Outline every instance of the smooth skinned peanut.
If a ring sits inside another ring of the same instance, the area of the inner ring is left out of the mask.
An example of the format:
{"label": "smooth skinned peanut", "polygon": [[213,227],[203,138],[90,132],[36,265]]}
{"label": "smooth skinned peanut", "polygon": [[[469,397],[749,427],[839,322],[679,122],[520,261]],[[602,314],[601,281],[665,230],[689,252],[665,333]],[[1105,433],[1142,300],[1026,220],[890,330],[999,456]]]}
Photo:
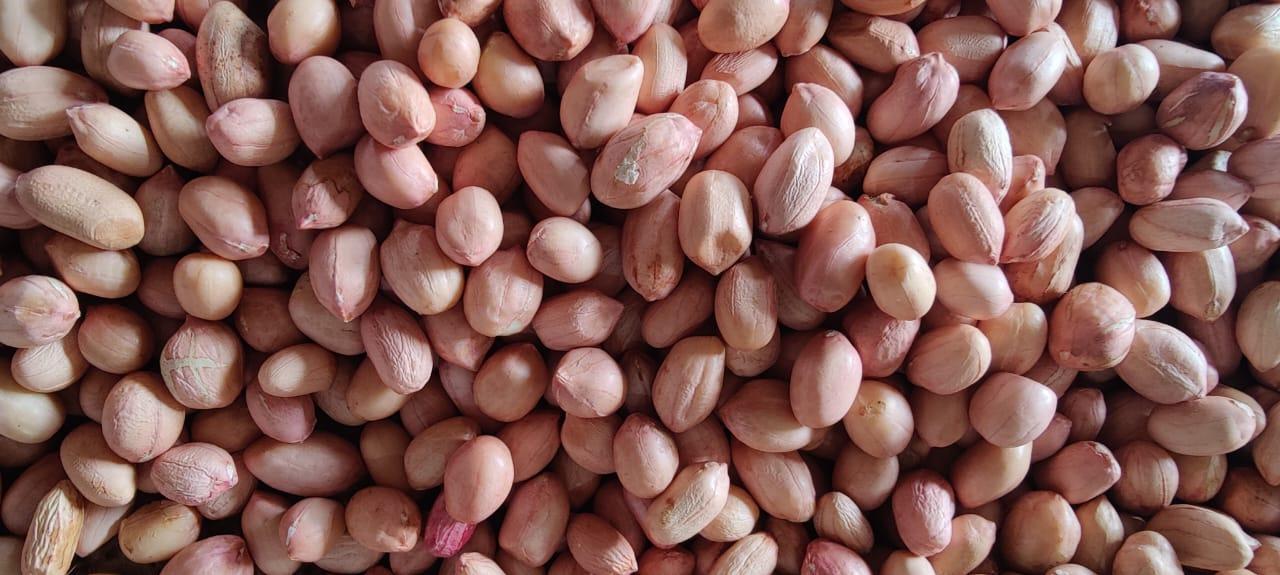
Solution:
{"label": "smooth skinned peanut", "polygon": [[748,190],[741,180],[729,172],[709,170],[696,175],[685,185],[680,204],[678,232],[681,246],[685,256],[712,275],[719,275],[746,253],[752,238],[751,224],[753,217]]}
{"label": "smooth skinned peanut", "polygon": [[41,65],[58,54],[64,46],[68,31],[66,1],[45,2],[30,1],[7,2],[1,7],[5,14],[0,51],[12,62],[19,66]]}
{"label": "smooth skinned peanut", "polygon": [[294,71],[288,86],[289,103],[295,126],[303,144],[319,157],[323,158],[357,141],[363,132],[363,126],[360,121],[358,99],[358,85],[352,73],[336,59],[318,55],[303,59]]}
{"label": "smooth skinned peanut", "polygon": [[[1214,0],[674,0],[280,0],[263,7],[239,0],[0,0],[0,273],[0,396],[0,468],[21,470],[0,491],[0,572],[129,571],[135,562],[167,575],[323,572],[378,575],[531,573],[904,574],[1271,573],[1280,562],[1279,509],[1280,291],[1270,268],[1280,244],[1280,120],[1276,5]],[[124,557],[100,563],[114,537]]]}

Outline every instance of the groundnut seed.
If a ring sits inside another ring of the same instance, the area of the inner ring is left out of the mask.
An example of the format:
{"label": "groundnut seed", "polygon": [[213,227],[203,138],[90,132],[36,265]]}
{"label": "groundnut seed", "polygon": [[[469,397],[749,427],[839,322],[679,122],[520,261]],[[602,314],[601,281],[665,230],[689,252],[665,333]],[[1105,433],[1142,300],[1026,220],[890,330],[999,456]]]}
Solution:
{"label": "groundnut seed", "polygon": [[[237,261],[257,257],[265,253],[269,242],[265,208],[259,199],[247,188],[231,179],[217,176],[206,176],[188,182],[179,194],[179,211],[183,219],[204,245],[216,254],[230,260]],[[235,213],[235,218],[226,216]]]}
{"label": "groundnut seed", "polygon": [[355,77],[337,60],[321,55],[307,57],[299,63],[291,76],[288,88],[289,104],[300,139],[304,145],[319,157],[325,157],[357,141],[363,130],[359,115],[357,84]]}
{"label": "groundnut seed", "polygon": [[36,3],[17,2],[5,5],[4,41],[0,45],[0,49],[9,60],[20,66],[30,66],[42,64],[60,52],[64,45],[67,35],[66,2]]}
{"label": "groundnut seed", "polygon": [[499,250],[474,270],[467,281],[462,303],[467,321],[477,332],[492,337],[517,333],[532,322],[537,305],[542,299],[542,276],[531,265],[521,250],[517,249]]}
{"label": "groundnut seed", "polygon": [[1171,405],[1159,406],[1152,410],[1147,426],[1148,431],[1156,442],[1170,451],[1181,454],[1202,456],[1223,454],[1241,446],[1252,438],[1256,427],[1256,420],[1250,408],[1243,403],[1226,397],[1209,396]]}
{"label": "groundnut seed", "polygon": [[247,575],[253,572],[254,566],[247,544],[241,537],[230,535],[219,535],[198,541],[189,545],[172,558],[165,566],[164,572],[171,575],[184,575],[198,573],[206,569],[215,569],[220,572],[238,575]]}
{"label": "groundnut seed", "polygon": [[1208,391],[1207,368],[1205,356],[1196,346],[1193,340],[1178,330],[1166,325],[1146,320],[1137,320],[1133,345],[1123,361],[1116,366],[1116,372],[1133,389],[1148,399],[1163,404],[1172,404],[1200,397]]}
{"label": "groundnut seed", "polygon": [[[1213,249],[1233,242],[1247,231],[1247,223],[1225,203],[1211,198],[1194,198],[1182,200],[1169,200],[1150,205],[1135,212],[1130,224],[1130,235],[1139,243],[1154,250],[1172,252],[1194,252]],[[1179,229],[1172,229],[1169,221],[1175,217],[1182,223]]]}
{"label": "groundnut seed", "polygon": [[210,109],[216,109],[227,103],[240,98],[260,98],[269,93],[270,73],[270,55],[267,35],[234,3],[223,4],[213,3],[198,25],[196,49],[198,74]]}
{"label": "groundnut seed", "polygon": [[71,135],[69,120],[64,110],[79,104],[106,102],[106,94],[101,87],[88,78],[62,69],[44,66],[27,66],[10,70],[0,75],[0,93],[3,97],[4,105],[0,109],[0,135],[19,140],[39,140]]}
{"label": "groundnut seed", "polygon": [[964,173],[955,173],[940,180],[929,193],[931,226],[946,252],[959,259],[976,263],[993,264],[1000,261],[1006,230],[997,204],[991,193],[978,178]]}
{"label": "groundnut seed", "polygon": [[125,517],[119,526],[119,538],[121,550],[130,561],[141,564],[154,563],[167,560],[198,539],[201,523],[200,517],[194,509],[171,501],[157,501],[142,507]]}
{"label": "groundnut seed", "polygon": [[288,507],[287,501],[281,496],[262,491],[252,493],[244,508],[241,519],[241,526],[250,553],[253,557],[255,565],[272,570],[287,570],[295,567],[297,563],[288,558],[286,549],[277,536],[279,524]]}
{"label": "groundnut seed", "polygon": [[365,471],[356,449],[345,441],[331,434],[318,432],[313,434],[301,443],[293,444],[282,443],[270,438],[263,438],[251,444],[244,454],[246,465],[254,476],[266,484],[283,492],[304,497],[333,495],[350,488]]}
{"label": "groundnut seed", "polygon": [[42,495],[34,510],[32,522],[27,538],[22,545],[19,564],[21,572],[40,573],[65,573],[70,571],[75,549],[75,542],[80,538],[84,526],[87,503],[70,482],[58,482],[48,493]]}
{"label": "groundnut seed", "polygon": [[541,307],[532,324],[532,328],[544,345],[551,349],[566,351],[573,348],[597,346],[605,341],[620,320],[624,307],[622,303],[595,290],[581,288],[550,299]]}
{"label": "groundnut seed", "polygon": [[854,202],[838,201],[819,211],[802,234],[796,256],[795,286],[800,298],[816,309],[830,312],[845,306],[855,295],[853,287],[861,284],[867,273],[870,257],[875,246],[875,232],[867,211]]}
{"label": "groundnut seed", "polygon": [[821,206],[822,196],[830,185],[833,167],[833,153],[827,138],[817,128],[806,128],[793,133],[770,155],[761,169],[754,187],[759,229],[767,234],[777,235],[798,230],[810,222]]}
{"label": "groundnut seed", "polygon": [[[0,467],[19,470],[0,497],[0,571],[52,573],[107,571],[165,562],[164,575],[323,572],[384,574],[445,573],[922,573],[1269,573],[1280,565],[1277,430],[1280,290],[1269,271],[1280,243],[1280,152],[1275,5],[1214,0],[792,0],[282,0],[263,7],[239,0],[0,0],[0,164],[0,346]],[[115,536],[124,557],[101,562]]]}
{"label": "groundnut seed", "polygon": [[1029,443],[1041,434],[1048,425],[1057,402],[1051,389],[1028,378],[1006,373],[994,373],[978,387],[970,401],[969,419],[975,430],[989,442],[1004,447],[1014,447]]}
{"label": "groundnut seed", "polygon": [[459,447],[449,459],[445,469],[444,484],[446,503],[450,516],[460,521],[477,523],[493,513],[506,499],[511,489],[513,474],[510,451],[500,440],[491,436],[478,436]]}
{"label": "groundnut seed", "polygon": [[614,413],[622,404],[625,393],[623,376],[616,362],[605,352],[598,348],[577,348],[566,353],[552,371],[549,391],[556,404],[568,414],[585,418],[603,417]]}
{"label": "groundnut seed", "polygon": [[64,166],[44,166],[23,174],[15,182],[15,192],[19,205],[33,218],[52,229],[100,249],[111,250],[125,249],[138,244],[143,236],[142,214],[135,201],[112,183],[82,170]]}
{"label": "groundnut seed", "polygon": [[538,222],[529,233],[526,251],[530,264],[542,273],[553,279],[567,283],[583,283],[595,277],[603,267],[603,248],[598,238],[587,228],[577,221],[563,217],[552,217]]}
{"label": "groundnut seed", "polygon": [[1067,47],[1056,33],[1042,30],[1030,34],[1011,44],[1001,55],[991,70],[988,90],[991,95],[993,106],[998,110],[1028,110],[1049,93],[1062,75],[1067,65]]}
{"label": "groundnut seed", "polygon": [[68,477],[88,501],[104,507],[115,507],[131,503],[136,493],[136,473],[132,464],[115,454],[104,439],[102,427],[94,423],[85,423],[71,432],[60,446],[59,455]]}
{"label": "groundnut seed", "polygon": [[874,101],[868,111],[868,129],[877,140],[892,143],[901,142],[922,134],[938,123],[955,102],[958,89],[958,76],[955,68],[946,62],[941,54],[930,53],[910,61],[899,67],[889,88]]}
{"label": "groundnut seed", "polygon": [[310,0],[289,0],[277,4],[271,11],[267,19],[267,32],[272,55],[280,62],[290,65],[296,64],[313,55],[328,55],[336,50],[341,34],[338,8],[332,4]]}
{"label": "groundnut seed", "polygon": [[150,460],[163,453],[177,442],[181,433],[186,409],[171,396],[158,376],[145,372],[137,372],[120,379],[107,394],[102,407],[102,432],[107,443],[115,453],[127,460],[136,463]]}
{"label": "groundnut seed", "polygon": [[1269,370],[1280,364],[1280,355],[1273,343],[1269,343],[1268,334],[1272,328],[1271,319],[1275,314],[1273,302],[1280,296],[1280,285],[1275,282],[1266,282],[1251,291],[1245,298],[1241,306],[1236,325],[1236,338],[1244,355],[1254,367],[1260,370]]}
{"label": "groundnut seed", "polygon": [[981,264],[953,259],[946,259],[936,265],[932,271],[936,284],[940,286],[937,292],[937,297],[942,309],[973,320],[984,320],[994,318],[1005,312],[1013,302],[1013,294],[1004,275],[997,266]]}
{"label": "groundnut seed", "polygon": [[732,458],[735,468],[743,478],[743,484],[763,510],[773,516],[790,521],[806,521],[813,517],[816,499],[812,476],[800,457],[794,452],[774,454],[757,451],[735,440],[732,444]]}
{"label": "groundnut seed", "polygon": [[686,183],[681,199],[678,220],[678,234],[684,255],[712,275],[719,275],[745,254],[751,243],[753,215],[747,188],[739,178],[728,172],[710,170],[698,173]]}
{"label": "groundnut seed", "polygon": [[151,467],[151,478],[162,495],[179,503],[195,506],[207,503],[239,482],[232,457],[224,450],[214,445],[201,443],[185,443],[163,453]]}
{"label": "groundnut seed", "polygon": [[1165,537],[1175,552],[1179,562],[1191,567],[1214,569],[1233,569],[1249,562],[1252,557],[1251,540],[1234,520],[1219,512],[1196,506],[1179,504],[1172,506],[1155,515],[1146,527]]}
{"label": "groundnut seed", "polygon": [[1135,314],[1132,304],[1119,292],[1103,284],[1090,283],[1078,286],[1069,291],[1055,308],[1050,321],[1049,350],[1054,360],[1063,366],[1083,370],[1097,370],[1115,366],[1123,360],[1132,343],[1135,329]]}
{"label": "groundnut seed", "polygon": [[1003,538],[1001,549],[1013,564],[1029,571],[1035,571],[1067,561],[1075,552],[1081,538],[1081,528],[1069,504],[1060,496],[1050,491],[1033,491],[1021,496],[1016,500],[1006,516],[1000,534]]}
{"label": "groundnut seed", "polygon": [[717,286],[715,304],[715,317],[728,347],[748,351],[760,349],[768,344],[776,329],[777,317],[776,293],[772,276],[760,259],[747,259],[731,268]]}

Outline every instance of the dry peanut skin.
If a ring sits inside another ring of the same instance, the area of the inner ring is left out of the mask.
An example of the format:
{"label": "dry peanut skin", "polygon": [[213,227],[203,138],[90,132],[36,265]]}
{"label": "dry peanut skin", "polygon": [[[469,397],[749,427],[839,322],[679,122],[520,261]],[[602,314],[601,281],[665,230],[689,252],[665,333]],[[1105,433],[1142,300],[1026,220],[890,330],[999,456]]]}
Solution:
{"label": "dry peanut skin", "polygon": [[1280,1],[1258,0],[0,0],[0,575],[126,574],[571,575],[969,575],[1280,575]]}

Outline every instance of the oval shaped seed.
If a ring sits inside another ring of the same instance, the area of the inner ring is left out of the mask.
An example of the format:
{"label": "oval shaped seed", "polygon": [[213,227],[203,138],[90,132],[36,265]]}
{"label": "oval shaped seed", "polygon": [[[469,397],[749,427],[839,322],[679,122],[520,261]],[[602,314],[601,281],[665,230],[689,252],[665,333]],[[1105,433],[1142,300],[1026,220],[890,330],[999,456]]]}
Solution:
{"label": "oval shaped seed", "polygon": [[948,545],[952,537],[951,524],[955,511],[954,493],[947,481],[935,473],[927,471],[917,471],[903,478],[893,492],[893,511],[898,533],[909,550],[918,555],[927,556],[940,552]]}
{"label": "oval shaped seed", "polygon": [[1144,397],[1159,404],[1173,404],[1201,397],[1208,391],[1208,366],[1204,355],[1192,339],[1175,328],[1153,321],[1137,320],[1133,344],[1124,360],[1115,367],[1117,374],[1133,389]]}
{"label": "oval shaped seed", "polygon": [[970,400],[969,419],[975,430],[988,441],[1000,447],[1015,447],[1029,443],[1040,435],[1048,426],[1054,414],[1058,399],[1051,389],[1031,379],[1007,373],[994,373],[979,386]]}
{"label": "oval shaped seed", "polygon": [[498,438],[490,436],[478,436],[459,447],[449,459],[444,476],[444,495],[450,516],[460,521],[478,523],[494,513],[504,502],[511,490],[513,475],[513,468],[510,451]]}
{"label": "oval shaped seed", "polygon": [[232,101],[244,98],[265,98],[270,92],[270,50],[267,34],[234,3],[223,5],[214,2],[201,20],[196,35],[197,70],[209,108],[215,110]]}
{"label": "oval shaped seed", "polygon": [[842,308],[852,300],[867,273],[868,262],[876,243],[874,228],[866,210],[854,202],[838,201],[818,211],[801,234],[799,247],[796,252],[794,280],[797,294],[808,304],[821,311],[832,312]]}
{"label": "oval shaped seed", "polygon": [[330,497],[349,490],[363,476],[365,469],[357,450],[349,441],[324,431],[314,433],[301,443],[292,444],[282,443],[270,438],[259,439],[250,445],[244,452],[245,463],[252,475],[267,485],[282,492],[301,497]]}
{"label": "oval shaped seed", "polygon": [[930,223],[940,242],[947,252],[957,259],[983,264],[994,264],[1001,261],[1001,253],[1006,234],[1004,220],[992,195],[979,179],[966,173],[955,173],[941,179],[929,193],[930,205]]}
{"label": "oval shaped seed", "polygon": [[867,379],[861,383],[853,405],[843,420],[844,426],[855,445],[872,456],[883,458],[893,457],[906,449],[914,430],[914,420],[907,400],[899,390],[891,385],[880,381]]}
{"label": "oval shaped seed", "polygon": [[1055,307],[1050,321],[1049,350],[1055,362],[1062,366],[1080,370],[1098,370],[1113,367],[1122,361],[1129,350],[1133,340],[1135,328],[1135,314],[1132,304],[1119,292],[1101,283],[1085,283],[1071,289]]}
{"label": "oval shaped seed", "polygon": [[868,128],[877,141],[888,143],[903,142],[926,132],[938,124],[956,101],[959,83],[958,75],[955,68],[944,60],[942,55],[936,52],[923,55],[898,67],[892,83],[886,91],[874,100],[867,113]]}
{"label": "oval shaped seed", "polygon": [[1036,572],[1068,561],[1075,553],[1081,538],[1081,528],[1078,520],[1066,500],[1056,493],[1049,491],[1033,491],[1020,496],[1008,511],[1000,530],[1000,550],[1011,564],[1027,571]]}
{"label": "oval shaped seed", "polygon": [[100,249],[109,250],[122,250],[137,245],[143,238],[144,228],[141,211],[135,201],[122,190],[106,180],[84,171],[66,166],[49,165],[34,169],[19,176],[15,183],[15,192],[18,202],[29,215],[47,227]]}
{"label": "oval shaped seed", "polygon": [[1172,452],[1185,455],[1200,456],[1225,454],[1240,448],[1253,437],[1257,424],[1252,410],[1243,403],[1226,397],[1208,396],[1171,405],[1155,406],[1147,422],[1147,430],[1155,442]]}
{"label": "oval shaped seed", "polygon": [[1210,198],[1192,198],[1181,200],[1168,200],[1156,203],[1137,210],[1130,221],[1129,232],[1134,241],[1152,250],[1168,252],[1195,252],[1209,250],[1230,244],[1248,231],[1248,225],[1230,206],[1218,200]]}
{"label": "oval shaped seed", "polygon": [[26,66],[12,69],[0,74],[0,136],[24,141],[37,141],[71,135],[71,128],[65,110],[74,106],[107,101],[106,92],[90,79],[63,69],[46,66]]}
{"label": "oval shaped seed", "polygon": [[142,90],[168,90],[185,84],[193,76],[188,61],[181,49],[162,36],[139,30],[129,30],[119,37],[111,47],[106,62],[107,69],[111,76],[127,87]]}

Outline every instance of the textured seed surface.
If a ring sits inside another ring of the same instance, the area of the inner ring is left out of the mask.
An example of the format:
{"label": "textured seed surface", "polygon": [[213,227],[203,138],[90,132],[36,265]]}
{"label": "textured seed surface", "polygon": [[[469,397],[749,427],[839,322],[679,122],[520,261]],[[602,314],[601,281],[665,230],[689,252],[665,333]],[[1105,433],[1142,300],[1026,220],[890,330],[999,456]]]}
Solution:
{"label": "textured seed surface", "polygon": [[1280,573],[1280,286],[1276,258],[1280,248],[1280,4],[1208,0],[0,0],[0,470],[0,574],[571,574],[860,575]]}

